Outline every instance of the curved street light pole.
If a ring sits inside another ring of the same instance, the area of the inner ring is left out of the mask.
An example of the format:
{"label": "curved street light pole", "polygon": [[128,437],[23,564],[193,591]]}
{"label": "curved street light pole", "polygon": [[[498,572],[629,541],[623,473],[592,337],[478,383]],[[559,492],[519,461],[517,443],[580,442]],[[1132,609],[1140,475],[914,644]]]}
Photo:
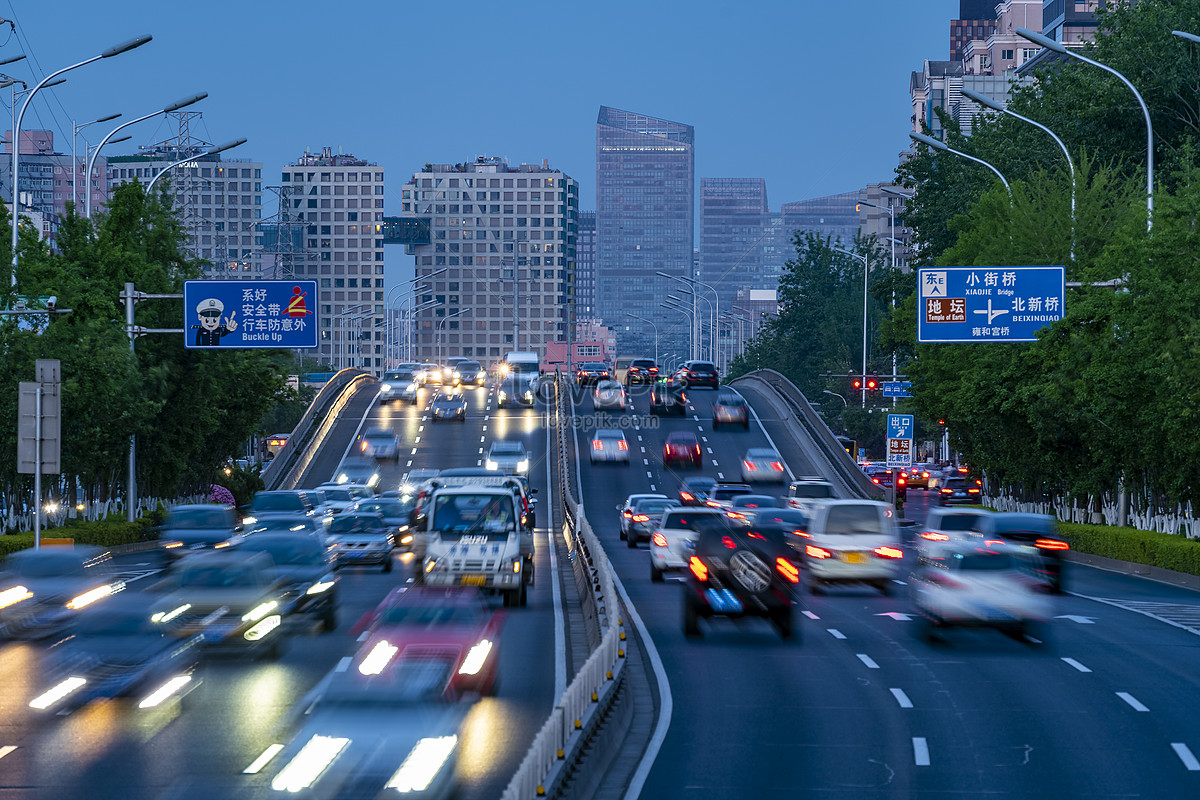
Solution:
{"label": "curved street light pole", "polygon": [[998,169],[990,163],[961,151],[952,148],[937,139],[921,134],[910,132],[909,136],[915,141],[926,145],[936,150],[945,151],[982,165],[988,168],[998,177],[1005,187],[1011,201],[1011,188],[1008,181]]}
{"label": "curved street light pole", "polygon": [[[121,113],[112,114],[81,124],[73,124],[72,151],[72,200],[76,215],[78,216],[78,200],[77,195],[78,175],[77,142],[79,132],[89,126],[97,123],[109,121],[121,117]],[[86,181],[87,190],[90,191],[90,181]]]}
{"label": "curved street light pole", "polygon": [[848,403],[845,397],[841,395],[830,390],[823,390],[823,393],[832,395],[842,400],[844,407],[848,407]]}
{"label": "curved street light pole", "polygon": [[868,319],[867,312],[869,266],[868,268],[868,255],[860,255],[838,247],[831,247],[832,250],[857,259],[861,258],[864,263],[863,319],[862,338],[862,376],[863,380],[862,395],[862,407],[865,408],[867,391],[866,386],[867,338],[867,325]]}
{"label": "curved street light pole", "polygon": [[440,366],[444,361],[442,354],[443,348],[443,344],[441,337],[441,326],[448,320],[468,312],[472,309],[468,307],[451,314],[446,315],[439,321],[437,334],[438,342],[438,362]]}
{"label": "curved street light pole", "polygon": [[203,153],[175,161],[155,174],[146,187],[146,195],[149,196],[154,183],[158,181],[165,173],[176,167],[199,158],[215,155],[225,151],[239,146],[247,142],[246,138],[242,137],[211,148]]}

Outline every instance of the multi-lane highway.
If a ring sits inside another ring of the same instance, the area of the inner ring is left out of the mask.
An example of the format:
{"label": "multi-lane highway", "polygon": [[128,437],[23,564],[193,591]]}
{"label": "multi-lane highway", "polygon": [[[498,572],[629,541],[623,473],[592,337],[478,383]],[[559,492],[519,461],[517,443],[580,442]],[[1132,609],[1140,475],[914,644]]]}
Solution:
{"label": "multi-lane highway", "polygon": [[[764,427],[796,475],[822,471],[789,443],[780,420],[763,418],[764,428],[711,430],[711,390],[694,390],[688,418],[649,418],[646,396],[635,398],[640,425],[629,433],[634,459],[629,467],[581,463],[585,510],[660,654],[673,703],[670,727],[643,790],[642,797],[1021,797],[1200,797],[1200,720],[1191,710],[1200,699],[1200,635],[1126,608],[1185,623],[1199,631],[1196,593],[1080,566],[1069,574],[1071,594],[1060,598],[1044,644],[1022,643],[992,632],[952,632],[944,644],[932,645],[912,637],[903,585],[889,598],[869,589],[834,589],[826,596],[803,598],[802,641],[784,643],[766,622],[707,626],[702,640],[685,640],[681,630],[681,589],[677,584],[651,584],[646,546],[631,551],[618,539],[616,507],[632,492],[656,490],[672,496],[687,473],[663,469],[660,455],[666,434],[680,429],[697,433],[705,450],[705,474],[737,480],[740,457],[750,447],[769,446]],[[922,519],[926,493],[913,491],[907,514]],[[590,401],[584,397],[576,413],[591,415]],[[756,409],[767,406],[747,392]],[[1113,605],[1075,595],[1109,599]]]}
{"label": "multi-lane highway", "polygon": [[[185,700],[148,713],[129,701],[94,703],[70,715],[43,717],[26,706],[44,687],[39,681],[40,644],[0,643],[0,799],[75,800],[87,797],[129,800],[266,797],[270,778],[281,765],[268,763],[257,775],[242,774],[270,745],[288,741],[290,716],[319,681],[357,648],[350,626],[394,587],[410,580],[410,556],[402,555],[389,575],[374,567],[341,571],[339,628],[333,632],[293,636],[278,661],[216,658],[204,662],[199,672],[201,683]],[[353,428],[386,427],[395,431],[401,442],[401,459],[380,464],[381,485],[395,489],[408,469],[477,466],[492,439],[520,440],[531,453],[531,482],[542,499],[537,537],[536,582],[530,591],[528,607],[508,609],[501,647],[501,680],[497,695],[477,701],[467,719],[460,757],[461,798],[495,798],[504,789],[551,707],[557,675],[553,600],[546,532],[552,519],[545,458],[547,431],[538,409],[496,409],[493,389],[469,389],[467,421],[431,424],[426,408],[434,389],[423,390],[419,406],[374,404]],[[159,562],[155,553],[122,557],[130,591],[142,591],[155,581]],[[320,453],[302,489],[333,476],[352,441],[343,436]]]}

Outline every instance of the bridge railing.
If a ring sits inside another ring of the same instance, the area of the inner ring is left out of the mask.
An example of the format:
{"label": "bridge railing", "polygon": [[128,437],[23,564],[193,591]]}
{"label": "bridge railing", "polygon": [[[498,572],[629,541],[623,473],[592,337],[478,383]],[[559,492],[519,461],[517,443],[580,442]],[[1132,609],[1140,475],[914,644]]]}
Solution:
{"label": "bridge railing", "polygon": [[574,461],[572,429],[567,421],[570,416],[570,384],[559,377],[552,395],[554,414],[550,422],[556,433],[558,494],[564,518],[564,534],[590,573],[591,600],[595,605],[601,634],[599,642],[556,703],[502,796],[503,800],[523,800],[553,795],[567,772],[567,767],[575,761],[603,711],[613,700],[622,675],[625,653],[622,643],[624,635],[612,570],[606,554],[586,518],[574,493]]}

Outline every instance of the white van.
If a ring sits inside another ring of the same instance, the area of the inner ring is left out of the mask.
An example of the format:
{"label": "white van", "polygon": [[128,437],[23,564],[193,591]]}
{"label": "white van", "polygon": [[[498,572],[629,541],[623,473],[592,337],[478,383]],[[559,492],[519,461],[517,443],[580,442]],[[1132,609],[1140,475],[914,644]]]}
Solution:
{"label": "white van", "polygon": [[815,503],[808,508],[809,522],[805,530],[803,562],[810,592],[818,595],[826,585],[837,583],[868,584],[886,595],[891,593],[893,579],[901,567],[903,556],[893,507],[885,502],[848,499],[844,500],[827,500]]}

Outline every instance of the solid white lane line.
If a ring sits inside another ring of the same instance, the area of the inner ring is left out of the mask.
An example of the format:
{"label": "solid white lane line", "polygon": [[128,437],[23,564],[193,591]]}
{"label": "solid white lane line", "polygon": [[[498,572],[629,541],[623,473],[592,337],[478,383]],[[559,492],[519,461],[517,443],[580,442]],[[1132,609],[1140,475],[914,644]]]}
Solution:
{"label": "solid white lane line", "polygon": [[336,672],[345,672],[349,667],[353,660],[352,656],[347,656],[340,659],[334,670]]}
{"label": "solid white lane line", "polygon": [[1136,711],[1143,712],[1147,712],[1150,710],[1147,707],[1130,694],[1126,692],[1117,692],[1116,694]]}
{"label": "solid white lane line", "polygon": [[808,610],[804,610],[802,613],[809,618],[813,620],[818,620],[821,618],[814,613]]}
{"label": "solid white lane line", "polygon": [[284,744],[272,744],[265,749],[262,754],[251,763],[243,772],[243,774],[256,774],[260,771],[284,748]]}
{"label": "solid white lane line", "polygon": [[846,636],[838,630],[833,628],[830,628],[826,631],[835,638],[841,640],[845,640]]}
{"label": "solid white lane line", "polygon": [[1086,673],[1092,672],[1093,671],[1076,660],[1072,658],[1063,657],[1061,660],[1081,672]]}
{"label": "solid white lane line", "polygon": [[1176,742],[1171,744],[1172,748],[1181,760],[1188,771],[1200,771],[1200,762],[1185,743]]}
{"label": "solid white lane line", "polygon": [[17,749],[17,746],[4,746],[0,748],[0,760]]}
{"label": "solid white lane line", "polygon": [[898,688],[891,688],[890,691],[897,701],[901,708],[913,708],[913,705],[911,701],[903,690]]}
{"label": "solid white lane line", "polygon": [[867,655],[859,653],[861,654],[856,654],[857,658],[866,666],[871,669],[878,669],[879,667],[877,663]]}
{"label": "solid white lane line", "polygon": [[916,766],[930,766],[930,761],[929,752],[927,743],[925,737],[913,737],[914,762]]}

